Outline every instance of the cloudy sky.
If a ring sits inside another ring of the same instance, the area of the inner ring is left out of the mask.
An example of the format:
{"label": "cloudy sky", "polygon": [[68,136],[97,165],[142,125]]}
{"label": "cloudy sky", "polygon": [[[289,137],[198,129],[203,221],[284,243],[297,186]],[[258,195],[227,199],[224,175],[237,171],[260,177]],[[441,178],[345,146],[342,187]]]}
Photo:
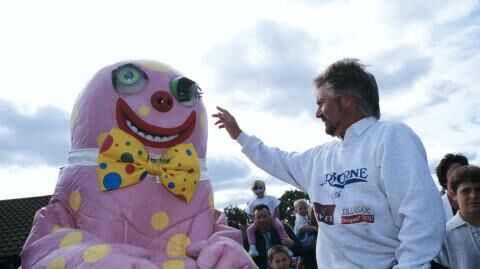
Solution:
{"label": "cloudy sky", "polygon": [[[266,143],[291,151],[301,151],[332,139],[324,134],[324,123],[314,118],[315,104],[311,80],[332,62],[345,57],[354,57],[369,65],[369,70],[376,76],[380,91],[382,119],[404,121],[413,128],[424,142],[432,172],[440,159],[446,152],[462,152],[475,164],[480,164],[480,1],[466,0],[406,0],[323,1],[305,0],[181,1],[21,1],[3,1],[0,5],[0,58],[2,62],[0,68],[0,199],[6,199],[51,194],[55,187],[59,167],[65,165],[69,144],[69,115],[76,97],[96,71],[104,66],[126,59],[153,59],[171,65],[199,83],[204,92],[204,101],[210,114],[214,113],[216,104],[229,109],[236,117],[244,131],[262,138]],[[253,166],[241,153],[238,144],[214,126],[214,119],[209,120],[208,166],[216,194],[216,207],[222,209],[229,204],[241,205],[251,198],[250,183],[257,177],[266,180],[268,193],[278,196],[291,187],[276,180]]]}

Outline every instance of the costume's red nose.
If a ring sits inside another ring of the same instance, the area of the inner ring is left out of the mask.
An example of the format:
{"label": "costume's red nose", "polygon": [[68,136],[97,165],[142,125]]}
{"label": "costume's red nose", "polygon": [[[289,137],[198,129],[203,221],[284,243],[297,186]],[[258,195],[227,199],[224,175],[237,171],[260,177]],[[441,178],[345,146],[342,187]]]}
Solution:
{"label": "costume's red nose", "polygon": [[168,92],[164,91],[157,91],[152,95],[151,100],[152,106],[157,110],[161,112],[167,112],[171,110],[173,106],[173,97]]}

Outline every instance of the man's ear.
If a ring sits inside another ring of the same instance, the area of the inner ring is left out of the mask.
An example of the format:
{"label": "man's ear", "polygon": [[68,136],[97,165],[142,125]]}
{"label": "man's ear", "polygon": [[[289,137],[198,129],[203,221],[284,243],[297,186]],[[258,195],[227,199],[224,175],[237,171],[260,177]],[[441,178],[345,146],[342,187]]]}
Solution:
{"label": "man's ear", "polygon": [[344,95],[342,95],[341,98],[342,106],[345,108],[351,109],[357,105],[357,98],[352,95],[348,94]]}
{"label": "man's ear", "polygon": [[449,196],[453,199],[451,200],[457,201],[457,192],[451,189],[449,189],[448,192],[448,196]]}

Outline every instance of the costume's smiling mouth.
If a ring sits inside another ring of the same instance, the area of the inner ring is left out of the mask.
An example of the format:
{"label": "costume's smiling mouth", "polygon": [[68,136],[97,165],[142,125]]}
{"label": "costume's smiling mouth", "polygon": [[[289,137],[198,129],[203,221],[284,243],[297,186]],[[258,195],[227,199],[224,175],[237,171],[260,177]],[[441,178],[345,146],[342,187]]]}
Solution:
{"label": "costume's smiling mouth", "polygon": [[139,140],[146,146],[158,148],[167,148],[179,144],[188,138],[192,133],[194,129],[196,120],[196,114],[194,110],[181,125],[171,128],[164,128],[150,124],[144,121],[139,117],[134,112],[123,99],[119,98],[116,105],[116,111],[117,123],[120,129],[132,135]]}

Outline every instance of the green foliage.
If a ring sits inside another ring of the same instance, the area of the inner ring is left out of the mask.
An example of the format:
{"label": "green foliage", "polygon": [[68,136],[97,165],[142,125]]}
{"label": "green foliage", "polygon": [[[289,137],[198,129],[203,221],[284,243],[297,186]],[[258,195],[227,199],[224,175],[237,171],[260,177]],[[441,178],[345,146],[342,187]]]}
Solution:
{"label": "green foliage", "polygon": [[238,206],[229,205],[228,207],[224,208],[224,212],[226,216],[228,221],[228,225],[232,227],[239,228],[246,225],[247,223],[248,218],[246,212],[238,207]]}
{"label": "green foliage", "polygon": [[278,199],[281,201],[280,208],[280,219],[283,220],[287,221],[291,226],[293,226],[295,222],[294,203],[296,200],[301,199],[305,199],[309,200],[308,194],[305,193],[298,190],[288,190]]}
{"label": "green foliage", "polygon": [[[293,226],[295,222],[295,218],[294,207],[293,205],[295,200],[300,199],[305,199],[309,200],[308,194],[297,190],[287,190],[279,199],[281,202],[279,207],[280,213],[280,220],[284,220]],[[224,208],[224,212],[227,218],[229,226],[237,228],[241,228],[241,226],[245,226],[248,222],[248,218],[246,212],[237,206],[229,205],[228,207]]]}

